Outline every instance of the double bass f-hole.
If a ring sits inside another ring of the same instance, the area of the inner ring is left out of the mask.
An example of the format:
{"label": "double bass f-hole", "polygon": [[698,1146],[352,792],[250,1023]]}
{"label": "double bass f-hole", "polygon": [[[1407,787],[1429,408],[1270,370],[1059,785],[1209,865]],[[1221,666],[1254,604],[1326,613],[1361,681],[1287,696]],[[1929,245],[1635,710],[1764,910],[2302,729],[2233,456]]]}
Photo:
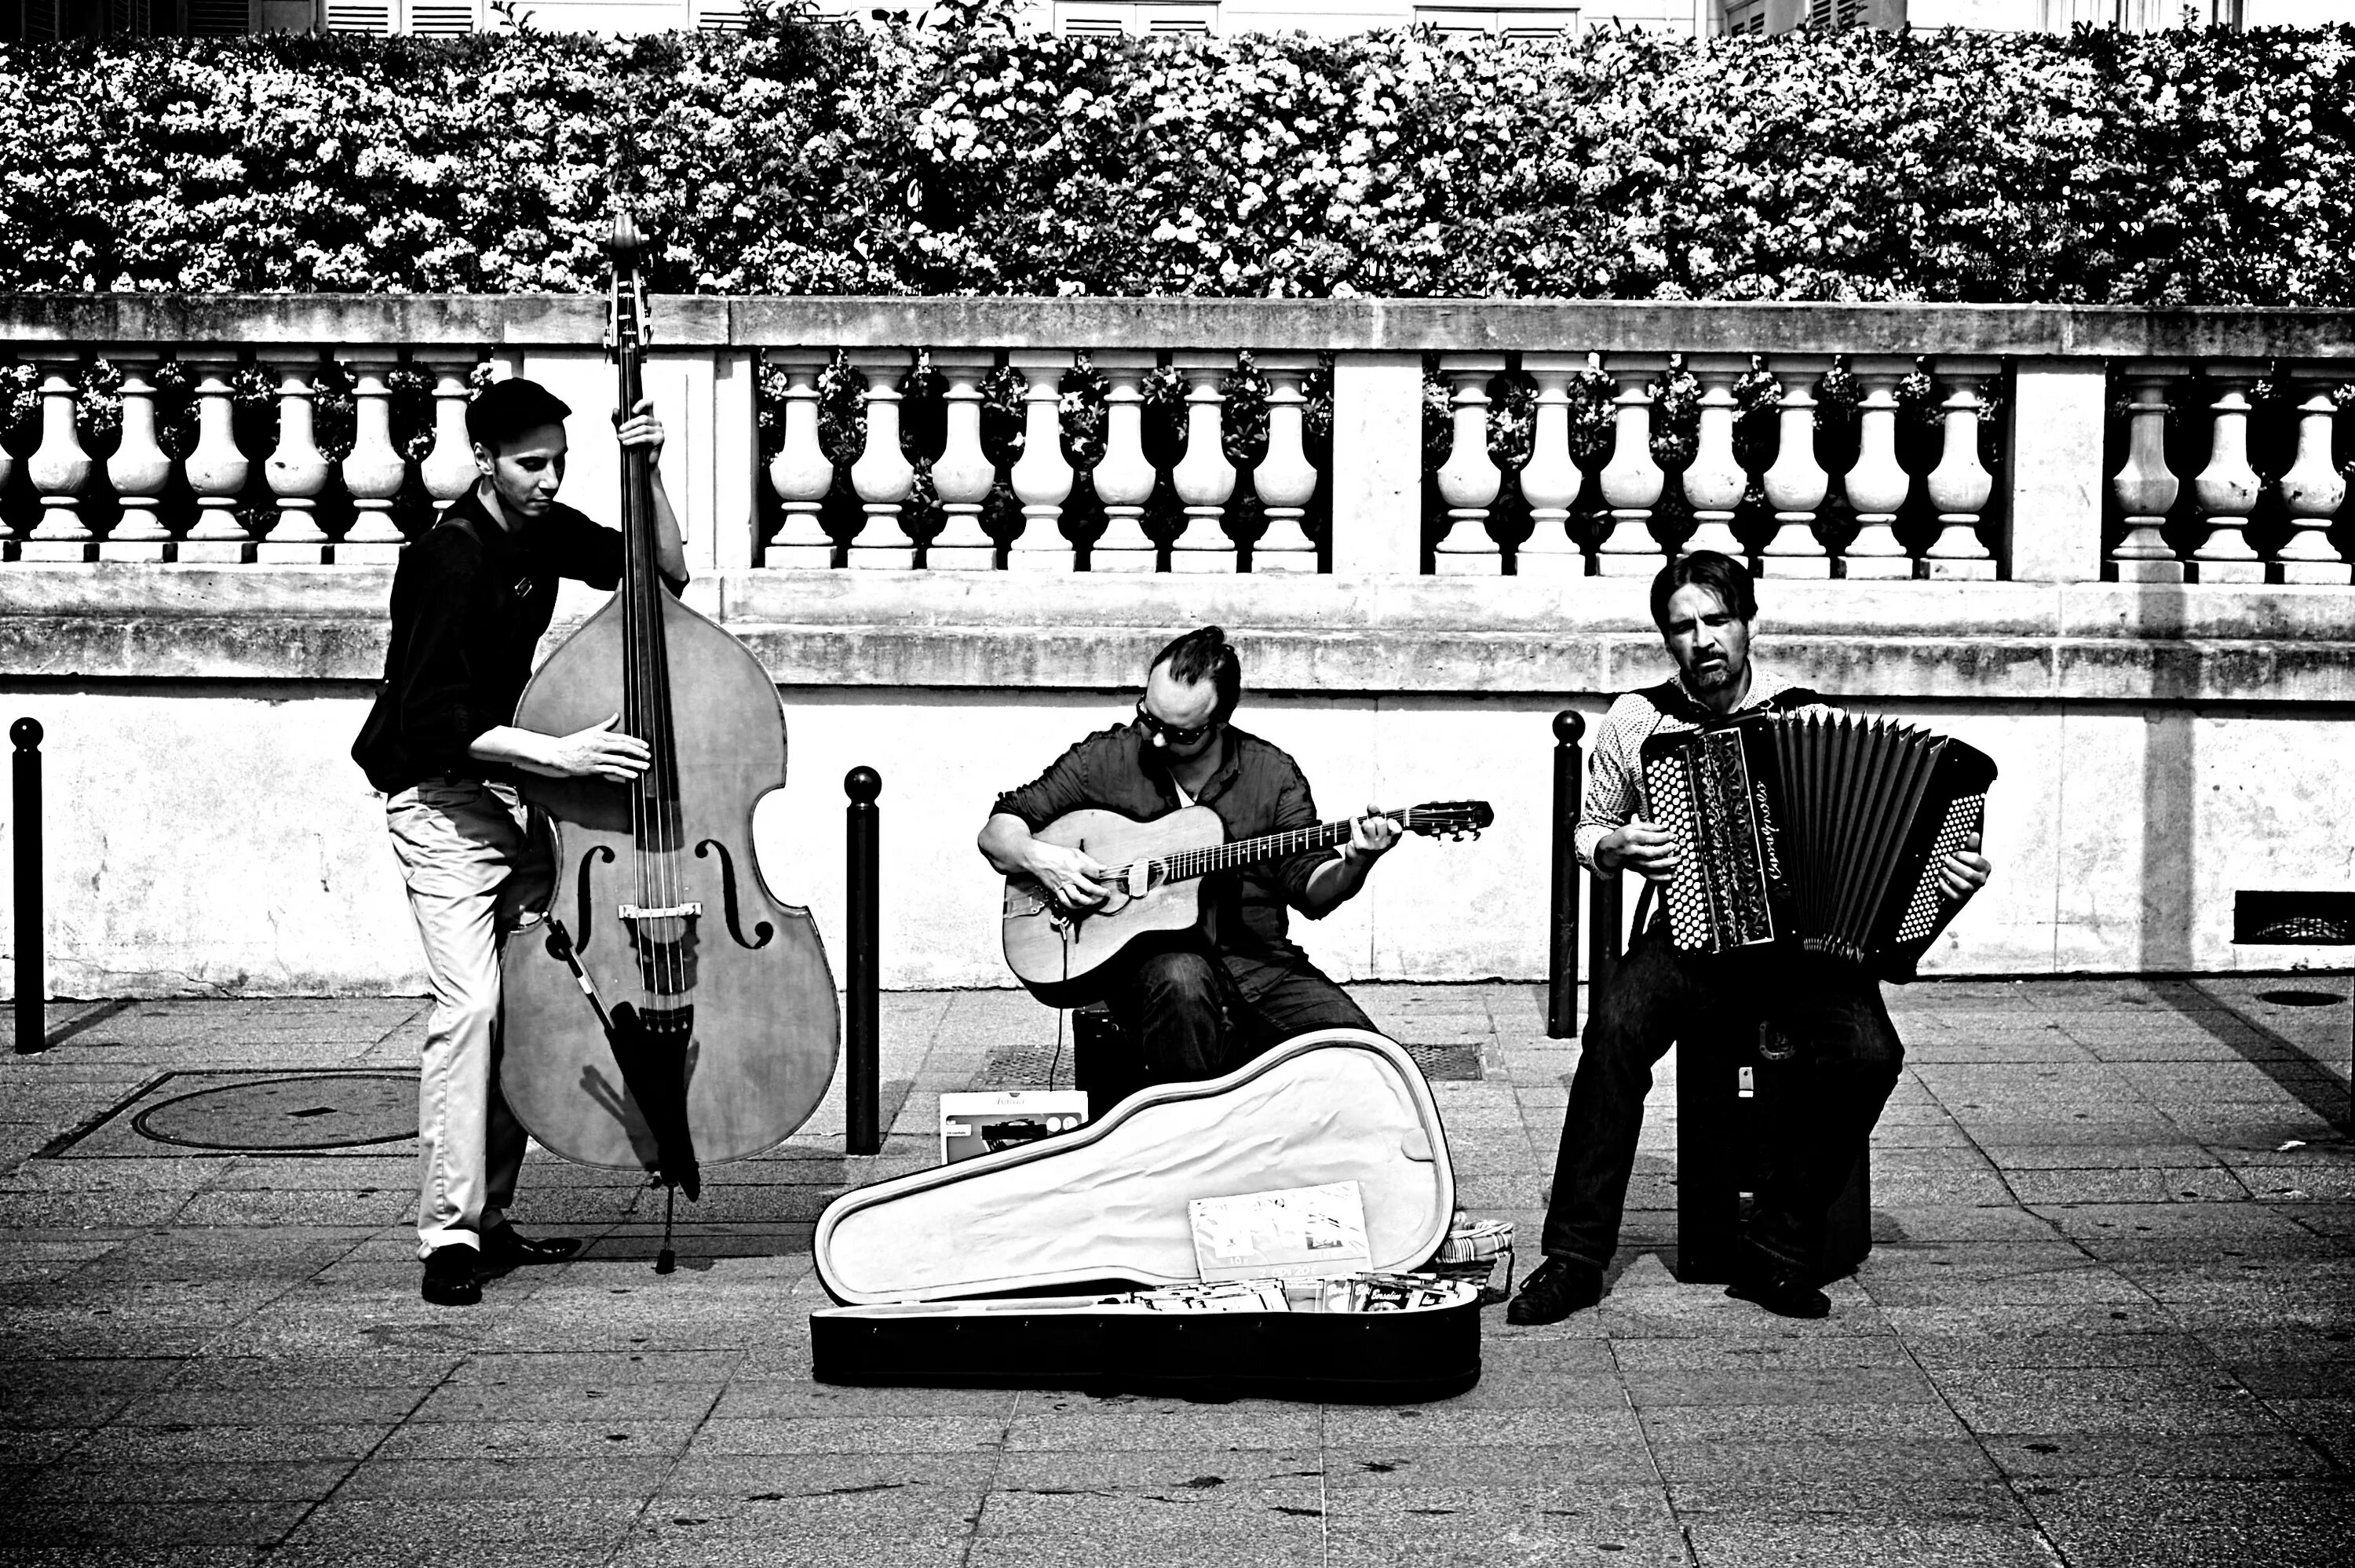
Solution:
{"label": "double bass f-hole", "polygon": [[746,939],[741,924],[738,888],[733,859],[725,844],[715,839],[707,838],[697,844],[694,852],[698,858],[718,857],[722,882],[723,912],[730,935],[742,948],[754,950],[765,947],[774,936],[774,927],[766,921],[756,921],[753,927],[754,939]]}
{"label": "double bass f-hole", "polygon": [[577,916],[575,927],[579,934],[570,945],[576,955],[587,952],[595,927],[593,916],[593,880],[591,864],[597,862],[611,863],[615,859],[613,851],[608,845],[591,845],[581,856],[577,872]]}

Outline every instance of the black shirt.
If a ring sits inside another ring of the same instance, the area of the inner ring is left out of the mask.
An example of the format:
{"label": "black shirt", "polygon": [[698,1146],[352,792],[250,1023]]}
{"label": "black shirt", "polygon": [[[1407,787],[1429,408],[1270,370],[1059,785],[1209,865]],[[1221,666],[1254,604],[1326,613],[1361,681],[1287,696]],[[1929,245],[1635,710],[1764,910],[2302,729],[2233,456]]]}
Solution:
{"label": "black shirt", "polygon": [[351,752],[375,788],[389,794],[437,775],[500,779],[506,770],[472,757],[467,748],[482,733],[512,721],[538,641],[551,621],[558,577],[568,577],[608,591],[617,585],[623,564],[623,536],[559,503],[509,533],[491,516],[472,489],[450,507],[433,529],[401,552],[390,594],[391,630],[384,676],[374,707]]}
{"label": "black shirt", "polygon": [[[1093,734],[1072,747],[1032,782],[999,796],[992,811],[1019,817],[1033,832],[1070,811],[1084,808],[1110,809],[1141,821],[1163,816],[1181,804],[1166,759],[1135,722]],[[1281,962],[1305,961],[1305,954],[1288,939],[1286,906],[1303,909],[1308,878],[1333,853],[1323,849],[1203,877],[1203,933],[1214,951]],[[1224,732],[1225,758],[1195,800],[1221,818],[1229,842],[1315,826],[1319,821],[1308,784],[1295,762],[1280,748],[1231,726]]]}

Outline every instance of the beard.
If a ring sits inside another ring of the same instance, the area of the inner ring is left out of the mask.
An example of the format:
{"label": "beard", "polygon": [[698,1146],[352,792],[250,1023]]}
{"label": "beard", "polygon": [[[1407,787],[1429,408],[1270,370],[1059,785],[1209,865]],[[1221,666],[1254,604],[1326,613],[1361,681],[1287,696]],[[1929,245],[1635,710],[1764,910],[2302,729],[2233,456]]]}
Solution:
{"label": "beard", "polygon": [[1731,660],[1719,660],[1712,662],[1698,662],[1687,671],[1687,679],[1695,687],[1700,689],[1716,689],[1736,683],[1741,673]]}

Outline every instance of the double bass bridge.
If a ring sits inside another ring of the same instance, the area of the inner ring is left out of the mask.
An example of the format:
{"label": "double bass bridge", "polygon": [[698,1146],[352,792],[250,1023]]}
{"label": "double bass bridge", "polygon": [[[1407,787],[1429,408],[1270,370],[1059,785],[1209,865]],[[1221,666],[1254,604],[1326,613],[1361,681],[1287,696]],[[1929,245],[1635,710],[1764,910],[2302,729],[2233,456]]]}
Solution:
{"label": "double bass bridge", "polygon": [[698,900],[665,906],[646,906],[625,903],[618,906],[618,917],[624,921],[699,917],[703,912],[702,904]]}

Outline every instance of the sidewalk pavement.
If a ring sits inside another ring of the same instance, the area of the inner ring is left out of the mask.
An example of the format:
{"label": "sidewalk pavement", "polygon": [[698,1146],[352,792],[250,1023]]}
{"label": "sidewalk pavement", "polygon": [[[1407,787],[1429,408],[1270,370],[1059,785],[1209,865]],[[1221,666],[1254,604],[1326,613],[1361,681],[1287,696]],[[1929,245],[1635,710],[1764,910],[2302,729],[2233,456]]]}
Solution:
{"label": "sidewalk pavement", "polygon": [[[424,1012],[417,999],[151,1001],[53,1006],[48,1051],[0,1061],[0,1563],[666,1565],[1370,1564],[1995,1564],[2345,1563],[2355,1531],[2355,1155],[2344,1135],[2350,1013],[2345,976],[1923,983],[1890,993],[1911,1056],[1873,1150],[1874,1253],[1822,1323],[1791,1323],[1673,1277],[1675,1132],[1668,1069],[1651,1105],[1618,1272],[1601,1308],[1537,1330],[1484,1313],[1484,1377],[1462,1398],[1402,1408],[824,1386],[808,1380],[811,1222],[836,1192],[933,1160],[934,1097],[1055,1039],[1055,1015],[1017,992],[902,993],[884,999],[885,1153],[845,1159],[839,1095],[773,1156],[709,1171],[672,1276],[655,1276],[659,1193],[534,1152],[517,1213],[527,1230],[591,1238],[581,1260],[496,1279],[471,1310],[422,1304],[410,1229],[413,1146],[400,1140],[304,1157],[229,1155],[160,1141],[188,1111],[106,1115],[165,1074],[378,1069],[396,1138]],[[1496,985],[1356,987],[1378,1022],[1403,1043],[1476,1046],[1480,1077],[1434,1083],[1465,1208],[1515,1220],[1529,1268],[1576,1043],[1546,1039],[1540,988]],[[183,1076],[140,1103],[238,1080]]]}

